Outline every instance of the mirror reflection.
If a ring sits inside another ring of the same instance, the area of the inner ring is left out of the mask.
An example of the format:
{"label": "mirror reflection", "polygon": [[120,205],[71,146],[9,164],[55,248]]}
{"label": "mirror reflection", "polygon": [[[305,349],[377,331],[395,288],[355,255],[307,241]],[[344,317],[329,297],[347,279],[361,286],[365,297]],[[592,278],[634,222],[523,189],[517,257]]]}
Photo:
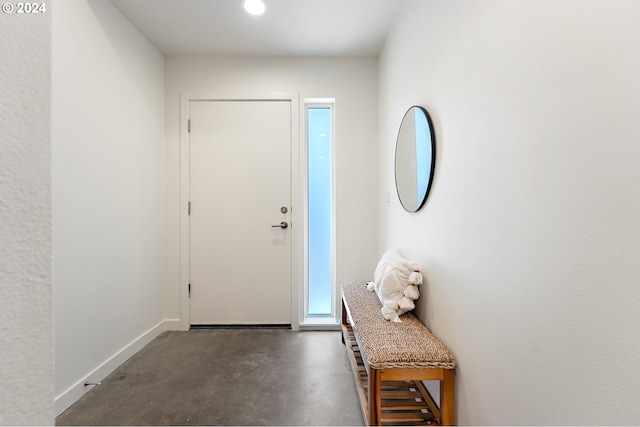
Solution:
{"label": "mirror reflection", "polygon": [[430,117],[424,108],[417,106],[413,106],[405,114],[401,123],[396,143],[395,164],[395,176],[397,192],[401,203],[405,210],[412,212],[418,211],[424,204],[428,195],[433,178],[435,163],[435,139],[433,133],[433,129]]}

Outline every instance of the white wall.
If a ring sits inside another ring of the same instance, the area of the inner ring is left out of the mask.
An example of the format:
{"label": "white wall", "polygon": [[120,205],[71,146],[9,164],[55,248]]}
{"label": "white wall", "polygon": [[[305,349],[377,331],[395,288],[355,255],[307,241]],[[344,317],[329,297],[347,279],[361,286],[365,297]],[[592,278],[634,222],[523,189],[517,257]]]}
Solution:
{"label": "white wall", "polygon": [[[418,309],[421,318],[452,351],[459,362],[457,381],[457,419],[460,424],[556,424],[640,424],[640,362],[637,355],[640,350],[640,285],[640,143],[640,4],[636,1],[577,0],[532,2],[500,0],[410,0],[399,15],[380,59],[380,197],[387,188],[392,188],[391,208],[380,207],[380,251],[397,244],[422,266],[426,279]],[[397,129],[405,109],[414,104],[425,106],[434,118],[438,152],[435,182],[425,207],[415,215],[404,212],[393,192],[393,153]]]}
{"label": "white wall", "polygon": [[336,269],[337,282],[369,279],[377,257],[376,242],[375,183],[377,174],[377,127],[376,123],[377,87],[377,61],[371,58],[333,59],[290,58],[174,57],[166,59],[166,93],[167,97],[165,169],[166,173],[166,238],[167,248],[165,256],[166,296],[165,311],[167,318],[180,318],[180,235],[179,222],[180,206],[179,181],[180,175],[179,124],[180,94],[184,92],[209,92],[242,96],[259,95],[275,92],[299,93],[301,98],[336,98],[335,119],[335,155],[337,252]]}
{"label": "white wall", "polygon": [[[0,418],[0,425],[45,425],[53,423],[53,366],[51,309],[52,293],[51,251],[50,120],[50,73],[51,67],[50,44],[51,12],[38,15],[24,15],[1,13],[0,18],[0,141],[0,257]],[[46,8],[50,10],[50,2],[44,2]]]}
{"label": "white wall", "polygon": [[55,390],[58,412],[85,391],[84,380],[98,381],[140,345],[157,334],[163,320],[163,213],[164,69],[163,56],[106,0],[54,0],[53,7],[52,116],[52,160],[55,364]]}

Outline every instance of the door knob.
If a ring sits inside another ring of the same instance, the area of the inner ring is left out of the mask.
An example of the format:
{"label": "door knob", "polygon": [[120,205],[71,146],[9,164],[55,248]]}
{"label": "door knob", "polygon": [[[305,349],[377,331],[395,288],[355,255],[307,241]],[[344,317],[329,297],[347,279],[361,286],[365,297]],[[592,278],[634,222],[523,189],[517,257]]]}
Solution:
{"label": "door knob", "polygon": [[270,226],[273,228],[274,228],[278,227],[284,229],[288,228],[288,223],[285,221],[280,222],[282,223],[275,225]]}

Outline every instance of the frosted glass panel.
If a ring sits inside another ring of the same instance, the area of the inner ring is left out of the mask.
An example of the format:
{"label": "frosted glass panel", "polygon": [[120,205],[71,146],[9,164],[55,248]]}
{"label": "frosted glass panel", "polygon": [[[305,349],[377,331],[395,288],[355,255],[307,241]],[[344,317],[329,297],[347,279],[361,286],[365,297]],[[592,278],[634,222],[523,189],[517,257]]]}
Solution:
{"label": "frosted glass panel", "polygon": [[431,145],[431,134],[425,114],[419,109],[414,109],[415,136],[415,150],[416,168],[417,174],[416,179],[417,183],[415,205],[420,206],[425,196],[425,190],[428,186],[429,176],[428,172],[430,169],[430,162],[432,158]]}
{"label": "frosted glass panel", "polygon": [[332,292],[331,275],[331,135],[331,108],[307,108],[308,174],[308,315],[331,315]]}

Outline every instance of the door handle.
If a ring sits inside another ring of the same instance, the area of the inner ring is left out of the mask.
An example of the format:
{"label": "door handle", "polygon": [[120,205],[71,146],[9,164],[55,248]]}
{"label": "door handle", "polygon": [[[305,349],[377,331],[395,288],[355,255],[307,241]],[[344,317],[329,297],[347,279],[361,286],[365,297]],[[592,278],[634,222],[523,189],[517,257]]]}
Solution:
{"label": "door handle", "polygon": [[288,228],[288,223],[285,221],[280,222],[282,223],[275,225],[270,226],[273,228],[274,228],[278,227],[284,229]]}

